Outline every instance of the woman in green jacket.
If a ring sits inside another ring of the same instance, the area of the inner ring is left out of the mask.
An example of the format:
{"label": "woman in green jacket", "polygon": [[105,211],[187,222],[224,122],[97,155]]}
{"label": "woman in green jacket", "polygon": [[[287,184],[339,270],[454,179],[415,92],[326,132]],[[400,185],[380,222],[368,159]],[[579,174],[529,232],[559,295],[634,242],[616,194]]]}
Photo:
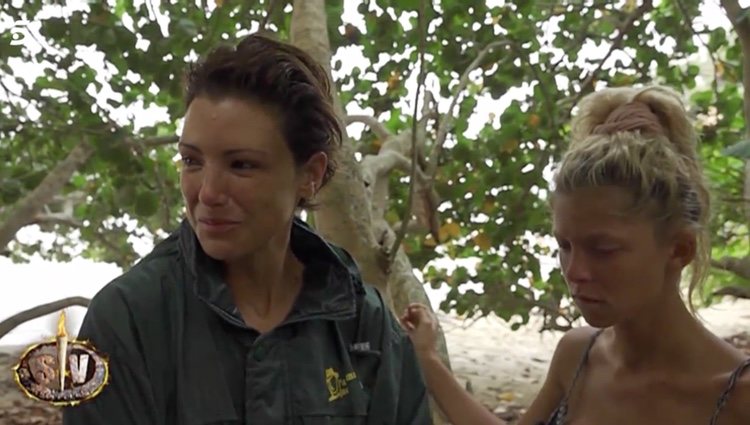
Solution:
{"label": "woman in green jacket", "polygon": [[351,424],[431,424],[426,392],[411,343],[375,289],[362,283],[356,265],[345,251],[326,242],[296,216],[298,211],[311,205],[316,192],[330,180],[335,170],[333,158],[344,133],[334,112],[327,73],[300,49],[254,34],[233,47],[219,47],[189,71],[187,78],[186,113],[178,148],[181,159],[180,184],[187,216],[179,229],[130,270],[106,286],[93,298],[78,337],[89,340],[109,357],[110,382],[98,397],[64,411],[64,425],[170,425],[237,424],[256,425]]}

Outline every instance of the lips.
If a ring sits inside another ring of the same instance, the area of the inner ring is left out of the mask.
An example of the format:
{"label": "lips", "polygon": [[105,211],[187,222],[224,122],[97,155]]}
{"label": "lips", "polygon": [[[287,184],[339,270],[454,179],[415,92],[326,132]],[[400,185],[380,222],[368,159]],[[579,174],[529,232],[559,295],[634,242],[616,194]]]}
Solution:
{"label": "lips", "polygon": [[577,294],[573,296],[574,299],[587,303],[602,303],[605,302],[601,299],[596,298],[588,296]]}
{"label": "lips", "polygon": [[204,232],[211,234],[219,235],[219,234],[223,235],[232,230],[235,229],[240,222],[221,218],[202,218],[198,220],[199,228]]}
{"label": "lips", "polygon": [[198,221],[203,224],[210,226],[218,226],[238,224],[238,222],[236,221],[218,218],[202,218],[198,220]]}

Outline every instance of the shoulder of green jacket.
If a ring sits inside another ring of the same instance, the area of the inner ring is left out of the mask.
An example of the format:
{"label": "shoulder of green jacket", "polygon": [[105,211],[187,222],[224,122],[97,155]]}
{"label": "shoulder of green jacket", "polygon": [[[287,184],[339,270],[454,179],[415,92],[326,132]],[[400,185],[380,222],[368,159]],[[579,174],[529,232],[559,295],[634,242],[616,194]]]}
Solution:
{"label": "shoulder of green jacket", "polygon": [[370,323],[375,323],[376,318],[382,320],[387,329],[391,344],[400,345],[404,343],[408,337],[394,315],[380,290],[376,287],[362,280],[361,273],[355,261],[349,252],[342,248],[336,245],[326,241],[334,253],[336,253],[340,260],[349,270],[349,271],[356,279],[362,292],[362,318],[359,320],[366,320]]}
{"label": "shoulder of green jacket", "polygon": [[170,271],[177,272],[176,267],[179,254],[176,234],[173,234],[156,245],[154,249],[125,272],[108,283],[93,297],[89,306],[89,310],[107,309],[114,303],[123,303],[132,308],[131,302],[136,296],[140,304],[146,304],[154,303],[153,308],[159,308],[158,302],[163,293],[164,289],[175,283],[176,279]]}
{"label": "shoulder of green jacket", "polygon": [[[388,331],[388,336],[391,344],[400,345],[404,343],[407,337],[405,333],[388,306],[380,290],[376,287],[363,281],[360,270],[353,256],[346,249],[322,238],[321,239],[331,251],[346,268],[353,277],[361,297],[361,306],[360,319],[372,324],[377,323],[383,323]],[[311,226],[302,220],[298,220],[298,224],[309,231],[315,233]]]}

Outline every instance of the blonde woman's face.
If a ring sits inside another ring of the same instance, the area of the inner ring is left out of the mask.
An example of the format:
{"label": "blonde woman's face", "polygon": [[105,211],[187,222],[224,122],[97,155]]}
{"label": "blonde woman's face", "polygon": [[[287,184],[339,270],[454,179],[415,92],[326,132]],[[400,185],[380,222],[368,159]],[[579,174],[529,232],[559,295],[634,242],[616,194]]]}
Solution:
{"label": "blonde woman's face", "polygon": [[631,197],[624,189],[609,186],[578,189],[570,193],[557,193],[553,205],[553,230],[559,246],[559,257],[561,269],[574,301],[588,323],[596,327],[607,327],[639,315],[646,309],[659,308],[670,292],[678,289],[670,282],[674,272],[671,259],[673,247],[657,240],[654,221],[641,217],[626,217],[624,213],[630,204]]}

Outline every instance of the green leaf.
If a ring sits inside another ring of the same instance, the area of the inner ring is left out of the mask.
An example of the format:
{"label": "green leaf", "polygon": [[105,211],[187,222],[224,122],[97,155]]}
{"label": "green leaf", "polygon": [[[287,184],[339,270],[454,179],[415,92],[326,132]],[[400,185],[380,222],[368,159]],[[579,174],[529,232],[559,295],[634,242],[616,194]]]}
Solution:
{"label": "green leaf", "polygon": [[68,24],[65,19],[56,17],[52,17],[47,19],[43,21],[41,32],[44,35],[53,39],[59,39],[66,35],[68,28]]}
{"label": "green leaf", "polygon": [[154,192],[143,191],[138,193],[135,199],[134,211],[138,216],[145,217],[149,217],[153,215],[158,211],[159,207],[159,201],[157,196]]}
{"label": "green leaf", "polygon": [[690,100],[702,109],[704,110],[708,108],[713,102],[714,94],[713,96],[713,91],[709,90],[704,91],[699,91],[692,94]]}
{"label": "green leaf", "polygon": [[114,12],[117,17],[120,18],[125,14],[127,8],[128,2],[128,0],[116,0],[115,5]]}
{"label": "green leaf", "polygon": [[191,20],[186,18],[179,18],[176,23],[176,27],[182,34],[186,35],[190,38],[195,37],[199,32],[197,25]]}

